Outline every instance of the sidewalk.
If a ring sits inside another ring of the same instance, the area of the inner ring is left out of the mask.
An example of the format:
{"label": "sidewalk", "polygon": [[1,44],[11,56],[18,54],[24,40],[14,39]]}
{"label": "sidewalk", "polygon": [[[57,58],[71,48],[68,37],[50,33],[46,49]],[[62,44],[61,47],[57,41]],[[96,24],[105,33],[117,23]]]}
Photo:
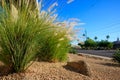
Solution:
{"label": "sidewalk", "polygon": [[94,55],[83,53],[78,53],[79,56],[83,56],[96,59],[105,60],[110,60],[111,62],[112,58],[108,57],[98,56],[99,55]]}

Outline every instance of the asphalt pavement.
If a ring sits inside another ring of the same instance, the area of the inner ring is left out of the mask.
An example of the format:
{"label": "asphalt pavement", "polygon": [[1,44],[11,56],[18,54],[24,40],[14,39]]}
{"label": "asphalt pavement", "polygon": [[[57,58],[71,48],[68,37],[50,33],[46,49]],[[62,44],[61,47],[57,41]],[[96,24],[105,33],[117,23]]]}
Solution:
{"label": "asphalt pavement", "polygon": [[115,52],[115,50],[77,50],[78,54],[87,54],[99,56],[107,57],[112,58],[112,57]]}

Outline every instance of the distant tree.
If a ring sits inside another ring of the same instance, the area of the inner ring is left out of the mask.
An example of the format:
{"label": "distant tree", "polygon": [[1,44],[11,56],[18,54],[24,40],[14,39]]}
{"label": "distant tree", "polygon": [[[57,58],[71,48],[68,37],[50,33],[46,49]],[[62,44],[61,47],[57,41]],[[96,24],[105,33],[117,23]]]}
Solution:
{"label": "distant tree", "polygon": [[107,46],[108,49],[112,49],[113,47],[113,43],[111,42],[109,42]]}
{"label": "distant tree", "polygon": [[83,34],[84,37],[87,35]]}
{"label": "distant tree", "polygon": [[85,34],[81,35],[85,38],[86,41],[87,39],[87,35]]}
{"label": "distant tree", "polygon": [[97,38],[98,39],[96,35],[94,38],[96,42]]}
{"label": "distant tree", "polygon": [[86,40],[84,46],[88,49],[94,49],[92,48],[96,47],[96,42],[93,40],[89,38],[89,39]]}
{"label": "distant tree", "polygon": [[108,34],[106,37],[107,41],[110,37]]}
{"label": "distant tree", "polygon": [[98,47],[101,49],[112,49],[113,47],[113,43],[111,42],[109,42],[105,40],[101,40],[98,44]]}
{"label": "distant tree", "polygon": [[107,41],[105,40],[101,40],[98,45],[101,49],[105,49],[107,46]]}
{"label": "distant tree", "polygon": [[82,42],[77,44],[83,49],[84,47],[84,43],[83,44]]}
{"label": "distant tree", "polygon": [[88,36],[87,39],[90,39]]}

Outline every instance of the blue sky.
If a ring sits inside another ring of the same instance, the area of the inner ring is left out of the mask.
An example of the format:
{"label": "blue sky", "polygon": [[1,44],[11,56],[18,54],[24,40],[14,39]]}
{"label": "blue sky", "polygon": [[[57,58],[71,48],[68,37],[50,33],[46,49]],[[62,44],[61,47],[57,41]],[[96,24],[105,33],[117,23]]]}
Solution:
{"label": "blue sky", "polygon": [[79,37],[82,37],[82,33],[83,35],[86,29],[87,33],[87,36],[93,39],[94,39],[95,36],[99,37],[98,38],[98,40],[104,40],[106,39],[106,35],[110,35],[110,37],[109,41],[115,41],[117,37],[120,37],[120,0],[70,0],[68,1],[73,1],[69,4],[67,4],[67,2],[68,0],[46,0],[49,2],[45,4],[47,5],[48,3],[51,4],[56,1],[57,1],[59,5],[58,4],[57,11],[58,15],[59,13],[59,19],[62,20],[67,20],[69,18],[76,18],[80,19],[81,22],[85,23],[85,24],[81,26],[77,26],[77,27],[82,29],[81,30],[78,34],[77,32],[79,38],[81,39],[79,40],[83,40],[85,39]]}

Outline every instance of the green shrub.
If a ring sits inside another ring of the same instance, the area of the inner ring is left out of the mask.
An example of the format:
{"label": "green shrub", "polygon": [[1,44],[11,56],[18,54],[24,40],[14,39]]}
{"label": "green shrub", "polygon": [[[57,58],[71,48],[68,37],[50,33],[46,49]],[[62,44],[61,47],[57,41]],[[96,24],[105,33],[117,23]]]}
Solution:
{"label": "green shrub", "polygon": [[77,52],[75,48],[71,47],[69,50],[69,53],[76,54],[77,54]]}
{"label": "green shrub", "polygon": [[118,62],[120,63],[120,51],[118,51],[120,50],[116,51],[115,55],[114,53],[113,55],[113,59]]}
{"label": "green shrub", "polygon": [[98,48],[99,46],[102,50],[102,48],[105,49],[112,49],[113,47],[113,43],[111,42],[106,41],[108,40],[101,40],[98,44]]}

